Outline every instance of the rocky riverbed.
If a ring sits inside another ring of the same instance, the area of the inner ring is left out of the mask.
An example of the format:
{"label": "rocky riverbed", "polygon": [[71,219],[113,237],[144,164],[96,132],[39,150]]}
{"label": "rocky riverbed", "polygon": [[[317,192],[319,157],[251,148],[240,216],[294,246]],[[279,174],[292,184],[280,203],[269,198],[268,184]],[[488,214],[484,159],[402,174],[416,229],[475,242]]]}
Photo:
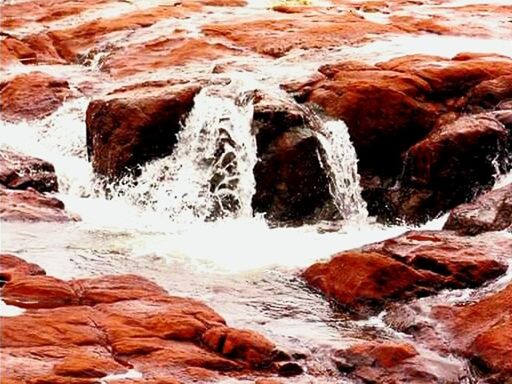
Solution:
{"label": "rocky riverbed", "polygon": [[512,5],[499,0],[341,1],[150,0],[17,0],[0,2],[1,27],[0,216],[2,221],[1,288],[1,383],[119,383],[512,383],[512,183]]}

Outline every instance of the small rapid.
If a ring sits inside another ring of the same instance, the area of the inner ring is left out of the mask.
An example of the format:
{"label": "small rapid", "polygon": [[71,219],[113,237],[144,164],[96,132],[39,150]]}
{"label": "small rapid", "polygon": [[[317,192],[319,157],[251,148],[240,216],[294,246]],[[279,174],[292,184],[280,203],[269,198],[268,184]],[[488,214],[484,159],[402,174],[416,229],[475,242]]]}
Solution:
{"label": "small rapid", "polygon": [[257,160],[255,139],[251,132],[251,125],[253,114],[253,105],[250,89],[239,88],[233,91],[233,84],[228,87],[220,86],[205,87],[195,98],[195,104],[178,136],[178,142],[172,155],[144,165],[140,171],[141,175],[134,180],[130,177],[126,177],[114,188],[116,196],[122,196],[135,204],[167,215],[174,221],[190,223],[226,218],[252,217],[251,199],[254,193],[255,185],[254,176],[252,171]]}

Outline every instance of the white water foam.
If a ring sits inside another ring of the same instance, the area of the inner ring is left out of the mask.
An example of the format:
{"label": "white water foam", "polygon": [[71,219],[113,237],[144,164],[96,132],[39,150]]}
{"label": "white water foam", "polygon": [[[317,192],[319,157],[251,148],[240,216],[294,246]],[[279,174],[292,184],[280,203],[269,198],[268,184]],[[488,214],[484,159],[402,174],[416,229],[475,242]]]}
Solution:
{"label": "white water foam", "polygon": [[195,98],[195,104],[182,130],[178,135],[178,142],[171,156],[151,162],[142,168],[141,175],[134,181],[128,178],[121,182],[121,187],[117,191],[117,195],[128,199],[137,205],[145,206],[157,212],[164,212],[175,221],[186,223],[229,217],[235,218],[252,216],[251,200],[255,189],[253,170],[257,160],[255,139],[251,131],[251,125],[253,114],[253,105],[249,87],[232,85],[226,85],[205,87]]}
{"label": "white water foam", "polygon": [[20,315],[24,313],[26,311],[22,308],[21,308],[11,305],[6,304],[3,300],[0,300],[0,317],[15,317]]}
{"label": "white water foam", "polygon": [[346,124],[342,121],[329,121],[321,124],[320,130],[316,135],[321,144],[324,154],[320,156],[320,160],[330,176],[331,181],[330,186],[330,192],[333,197],[336,206],[339,212],[346,221],[362,223],[366,222],[368,218],[366,203],[361,196],[360,178],[357,166],[358,161],[356,152],[350,138]]}

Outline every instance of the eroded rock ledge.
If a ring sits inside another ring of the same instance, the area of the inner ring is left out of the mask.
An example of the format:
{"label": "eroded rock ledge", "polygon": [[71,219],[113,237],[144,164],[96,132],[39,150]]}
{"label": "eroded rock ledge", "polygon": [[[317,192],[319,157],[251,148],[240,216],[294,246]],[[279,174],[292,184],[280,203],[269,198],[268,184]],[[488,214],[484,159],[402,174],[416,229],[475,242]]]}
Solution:
{"label": "eroded rock ledge", "polygon": [[230,377],[253,379],[272,376],[276,371],[276,361],[288,358],[270,341],[253,331],[230,328],[223,318],[206,305],[196,300],[168,295],[165,290],[147,279],[133,275],[105,276],[94,278],[65,281],[46,275],[42,269],[13,255],[0,255],[0,273],[3,278],[2,299],[7,304],[27,309],[20,316],[3,318],[1,330],[2,383],[100,383],[102,378],[111,374],[120,374],[134,368],[143,377],[129,382],[136,383],[175,383],[192,380],[201,382]]}
{"label": "eroded rock ledge", "polygon": [[62,222],[79,220],[78,216],[66,212],[64,203],[55,197],[46,195],[47,192],[58,192],[58,182],[54,167],[51,163],[44,160],[6,149],[0,149],[0,219],[7,221],[37,221]]}

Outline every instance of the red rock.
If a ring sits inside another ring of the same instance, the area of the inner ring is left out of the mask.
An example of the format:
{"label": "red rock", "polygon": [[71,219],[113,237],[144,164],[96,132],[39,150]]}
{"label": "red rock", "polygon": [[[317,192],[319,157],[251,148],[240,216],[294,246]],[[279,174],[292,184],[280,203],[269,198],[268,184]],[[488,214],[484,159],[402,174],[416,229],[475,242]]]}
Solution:
{"label": "red rock", "polygon": [[258,377],[257,369],[268,369],[261,374],[266,375],[274,369],[271,365],[276,356],[275,345],[255,332],[227,327],[223,318],[203,303],[190,299],[169,296],[164,290],[148,280],[133,275],[109,276],[66,282],[46,276],[24,276],[20,275],[8,282],[2,289],[2,297],[6,302],[32,308],[19,316],[2,319],[1,329],[2,379],[23,381],[30,377],[30,383],[99,383],[94,378],[100,378],[109,374],[125,372],[130,367],[143,374],[143,378],[133,381],[143,383],[176,383],[194,380],[201,382],[221,378],[225,375],[243,377],[249,372]]}
{"label": "red rock", "polygon": [[10,150],[2,149],[0,152],[0,183],[6,187],[12,189],[22,189],[33,188],[40,192],[55,192],[58,188],[57,175],[56,177],[54,166],[48,162],[34,157],[24,155]]}
{"label": "red rock", "polygon": [[461,234],[474,235],[484,232],[491,231],[498,231],[512,228],[512,184],[509,184],[504,187],[492,191],[478,197],[475,201],[461,205],[452,210],[443,229],[454,230]]}
{"label": "red rock", "polygon": [[41,118],[55,111],[71,94],[67,81],[55,78],[49,75],[39,72],[33,72],[31,73],[18,75],[0,84],[0,94],[2,114],[2,118],[7,120],[34,119]]}
{"label": "red rock", "polygon": [[202,339],[205,344],[209,346],[212,350],[217,351],[228,357],[239,359],[248,362],[251,366],[256,367],[268,366],[272,361],[275,356],[275,345],[270,342],[262,336],[252,331],[246,330],[239,330],[226,327],[214,327],[203,334]]}
{"label": "red rock", "polygon": [[476,237],[461,237],[449,232],[439,231],[411,231],[400,236],[363,247],[365,251],[377,252],[403,262],[419,271],[428,271],[436,274],[440,277],[445,285],[451,288],[477,287],[497,277],[506,272],[506,268],[504,263],[512,250],[512,240],[497,234],[486,234]]}
{"label": "red rock", "polygon": [[1,60],[3,66],[11,64],[65,64],[66,62],[59,54],[58,50],[55,47],[51,38],[43,33],[38,35],[29,35],[21,40],[10,36],[1,41],[1,48],[4,57]]}
{"label": "red rock", "polygon": [[47,273],[37,265],[32,263],[29,263],[18,257],[14,255],[10,254],[2,253],[0,256],[0,279],[5,282],[9,281],[18,277],[22,277],[27,275],[31,276],[40,275],[44,275]]}
{"label": "red rock", "polygon": [[366,382],[385,383],[402,383],[433,384],[443,382],[455,384],[458,380],[458,368],[445,362],[438,362],[425,358],[410,344],[387,341],[368,341],[337,352],[334,357],[334,361],[339,370],[351,378]]}
{"label": "red rock", "polygon": [[136,45],[117,51],[106,57],[102,64],[102,68],[114,76],[119,77],[181,65],[196,61],[214,60],[224,56],[228,56],[241,53],[222,44],[215,44],[196,39],[192,39],[184,37],[173,37],[147,42],[142,45]]}
{"label": "red rock", "polygon": [[512,98],[512,75],[505,75],[489,80],[483,81],[471,89],[468,93],[468,103],[471,105],[475,105],[481,108],[483,107],[489,109],[494,107],[504,100]]}
{"label": "red rock", "polygon": [[319,142],[311,130],[293,130],[293,129],[276,137],[261,155],[254,171],[256,182],[256,191],[252,203],[255,211],[265,213],[267,219],[284,222],[297,223],[310,219],[330,218],[337,213],[333,205],[330,210],[326,209],[324,213],[319,212],[333,200],[329,190],[329,179],[318,157],[318,152],[321,147]]}
{"label": "red rock", "polygon": [[210,37],[224,37],[239,45],[250,49],[258,53],[275,57],[281,57],[293,49],[307,49],[335,47],[348,43],[352,44],[368,40],[371,34],[380,34],[388,32],[395,32],[399,30],[391,26],[370,22],[361,17],[351,13],[339,14],[295,13],[292,18],[288,16],[284,18],[253,20],[229,23],[212,24],[203,26],[203,32]]}
{"label": "red rock", "polygon": [[94,170],[98,173],[112,177],[117,176],[125,172],[130,168],[143,163],[156,157],[161,157],[171,153],[173,147],[176,142],[176,134],[180,128],[180,123],[192,107],[194,97],[200,89],[198,85],[178,85],[162,88],[154,87],[150,85],[136,89],[122,90],[104,99],[92,101],[87,110],[86,126],[88,151],[93,163]]}
{"label": "red rock", "polygon": [[[405,155],[404,184],[405,188],[406,200],[411,196],[415,196],[414,190],[423,188],[430,191],[430,195],[410,204],[407,210],[402,213],[406,217],[413,217],[419,213],[426,212],[428,216],[435,216],[438,212],[443,211],[469,200],[478,191],[489,187],[493,183],[497,164],[502,167],[507,162],[510,138],[510,134],[503,124],[492,116],[485,115],[464,116],[450,124],[442,126],[432,131],[429,135],[409,149]],[[409,186],[412,192],[406,191]]]}
{"label": "red rock", "polygon": [[0,219],[7,221],[39,221],[58,222],[75,221],[80,219],[75,215],[71,215],[64,210],[64,204],[59,200],[55,198],[43,195],[31,188],[24,190],[13,190],[0,188]]}
{"label": "red rock", "polygon": [[[119,366],[105,348],[96,346],[83,346],[79,347],[67,345],[65,346],[52,346],[8,348],[2,347],[0,354],[2,361],[0,372],[3,382],[11,383],[68,384],[99,384],[97,379],[86,378],[85,374],[91,374],[94,370],[98,374],[108,372],[114,372],[119,370]],[[89,362],[88,366],[82,366],[78,356],[83,357],[83,362]],[[56,375],[55,370],[59,371],[63,376]]]}
{"label": "red rock", "polygon": [[90,306],[101,303],[110,303],[125,300],[156,297],[166,295],[166,291],[154,283],[139,276],[133,275],[114,275],[110,276],[103,276],[92,279],[81,279],[69,281],[71,286],[78,296],[81,304]]}
{"label": "red rock", "polygon": [[487,376],[492,376],[496,383],[509,379],[512,375],[512,320],[512,285],[509,284],[506,288],[471,304],[459,307],[438,307],[434,312],[436,318],[444,323],[448,332],[449,344],[454,351],[468,358]]}
{"label": "red rock", "polygon": [[192,2],[185,2],[180,5],[166,6],[159,6],[138,11],[122,15],[118,17],[109,19],[99,19],[66,29],[54,30],[35,36],[48,36],[52,41],[55,48],[59,53],[62,58],[69,62],[78,62],[94,48],[97,43],[111,33],[122,31],[132,31],[141,28],[148,27],[161,20],[171,18],[182,18],[200,9],[199,5]]}
{"label": "red rock", "polygon": [[66,1],[38,0],[30,0],[32,1],[1,4],[0,11],[2,18],[0,25],[6,30],[17,28],[30,23],[53,21],[70,16],[78,14],[84,11],[99,7],[107,3],[111,2],[111,0],[86,0],[76,1],[70,0]]}
{"label": "red rock", "polygon": [[78,305],[79,299],[72,287],[67,282],[48,276],[30,276],[20,277],[6,284],[2,290],[2,296],[4,301],[8,304],[26,308],[53,308],[71,305]]}
{"label": "red rock", "polygon": [[419,272],[408,266],[383,255],[371,252],[346,252],[334,256],[329,262],[315,264],[307,269],[302,275],[310,286],[317,289],[328,297],[349,309],[359,310],[361,306],[371,306],[381,304],[386,300],[395,299],[402,299],[430,293],[428,281],[425,273]]}
{"label": "red rock", "polygon": [[401,236],[365,247],[360,250],[344,252],[334,256],[330,261],[315,264],[307,269],[302,275],[308,284],[350,310],[363,311],[379,306],[390,300],[400,300],[427,295],[444,288],[460,288],[478,286],[503,274],[507,268],[506,264],[495,259],[508,257],[512,248],[511,239],[490,235],[484,235],[473,238],[461,238],[441,232],[417,232],[413,231]]}

